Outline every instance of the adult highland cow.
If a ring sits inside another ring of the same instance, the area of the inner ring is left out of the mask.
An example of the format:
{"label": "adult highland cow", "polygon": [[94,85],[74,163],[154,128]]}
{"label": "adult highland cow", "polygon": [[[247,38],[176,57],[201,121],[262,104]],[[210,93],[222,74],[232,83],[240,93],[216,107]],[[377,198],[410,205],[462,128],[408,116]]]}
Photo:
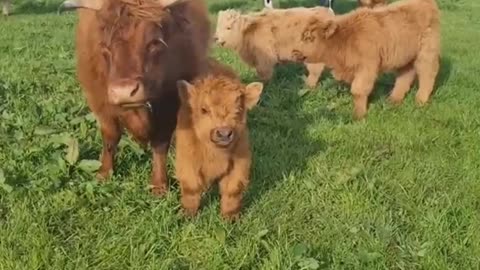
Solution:
{"label": "adult highland cow", "polygon": [[103,179],[113,172],[116,149],[122,133],[122,129],[126,128],[136,141],[145,146],[150,143],[153,154],[151,183],[154,195],[163,195],[168,189],[166,167],[167,154],[172,135],[176,125],[176,116],[179,104],[176,82],[180,80],[191,80],[199,74],[207,67],[207,58],[210,36],[210,26],[205,0],[67,0],[60,5],[62,9],[78,9],[79,20],[76,35],[77,75],[90,108],[98,119],[103,140],[103,150],[100,158],[102,164],[98,176]]}

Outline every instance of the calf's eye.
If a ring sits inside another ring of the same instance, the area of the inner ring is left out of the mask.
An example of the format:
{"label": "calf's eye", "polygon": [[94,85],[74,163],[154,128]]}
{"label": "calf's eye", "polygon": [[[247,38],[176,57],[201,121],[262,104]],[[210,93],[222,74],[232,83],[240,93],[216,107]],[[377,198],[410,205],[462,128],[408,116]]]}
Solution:
{"label": "calf's eye", "polygon": [[207,114],[210,112],[204,107],[202,107],[201,110],[202,114]]}

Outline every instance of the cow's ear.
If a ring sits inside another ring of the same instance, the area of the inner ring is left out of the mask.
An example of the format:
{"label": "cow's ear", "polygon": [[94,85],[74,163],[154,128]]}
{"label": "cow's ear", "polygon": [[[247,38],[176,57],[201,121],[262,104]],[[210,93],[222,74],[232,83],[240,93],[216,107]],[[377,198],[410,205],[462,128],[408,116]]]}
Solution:
{"label": "cow's ear", "polygon": [[330,19],[326,21],[323,27],[323,31],[326,39],[330,38],[337,30],[338,26],[336,22],[332,19]]}
{"label": "cow's ear", "polygon": [[184,80],[181,80],[177,81],[177,86],[181,103],[185,104],[189,104],[190,97],[192,93],[195,88],[193,85],[188,82]]}
{"label": "cow's ear", "polygon": [[248,84],[245,88],[244,94],[245,96],[245,107],[249,110],[250,110],[254,107],[255,107],[259,100],[264,86],[263,83],[259,82],[255,82]]}

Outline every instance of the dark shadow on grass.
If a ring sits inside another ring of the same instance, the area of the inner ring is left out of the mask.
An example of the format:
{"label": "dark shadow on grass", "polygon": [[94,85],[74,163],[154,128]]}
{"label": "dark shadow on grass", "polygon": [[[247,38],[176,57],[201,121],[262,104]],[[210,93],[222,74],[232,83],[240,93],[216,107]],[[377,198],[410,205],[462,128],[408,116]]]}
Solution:
{"label": "dark shadow on grass", "polygon": [[[258,0],[254,1],[234,1],[216,2],[211,4],[209,8],[210,12],[215,13],[222,10],[231,9],[237,9],[243,11],[258,11],[264,7],[262,0]],[[279,2],[279,8],[283,9],[287,8],[298,7],[311,7],[320,6],[320,0],[283,0]],[[340,14],[345,13],[357,7],[357,5],[355,1],[336,0],[333,6],[334,12]]]}
{"label": "dark shadow on grass", "polygon": [[[393,89],[395,81],[395,75],[391,73],[380,76],[375,85],[374,90],[369,100],[370,103],[377,102],[379,99],[387,97]],[[447,56],[443,56],[440,60],[440,68],[438,74],[436,78],[435,85],[431,97],[432,98],[434,97],[437,90],[439,88],[446,84],[448,81],[451,73],[452,65],[451,59]],[[411,89],[406,95],[415,95],[418,89],[418,77],[417,77]]]}

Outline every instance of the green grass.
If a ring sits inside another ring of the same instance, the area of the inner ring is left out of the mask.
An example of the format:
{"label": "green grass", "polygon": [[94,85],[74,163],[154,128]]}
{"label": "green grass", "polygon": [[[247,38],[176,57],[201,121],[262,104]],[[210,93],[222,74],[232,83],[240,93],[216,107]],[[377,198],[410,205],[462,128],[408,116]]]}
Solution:
{"label": "green grass", "polygon": [[[352,102],[347,88],[325,75],[317,91],[300,97],[302,68],[296,65],[278,67],[274,80],[265,88],[260,105],[249,115],[254,151],[252,181],[241,220],[234,224],[223,222],[220,216],[217,191],[208,193],[198,218],[188,220],[179,215],[179,186],[173,179],[170,192],[164,199],[153,198],[148,192],[150,157],[126,137],[122,140],[117,170],[111,182],[98,186],[93,173],[101,147],[100,136],[75,77],[73,40],[76,12],[55,15],[56,2],[17,3],[12,16],[7,19],[0,18],[0,269],[326,269],[478,269],[480,265],[480,161],[479,133],[480,129],[480,61],[478,46],[480,38],[480,6],[476,0],[440,1],[442,12],[442,68],[436,92],[427,108],[417,108],[414,104],[414,89],[401,107],[393,108],[384,100],[394,80],[386,75],[379,82],[365,122],[351,121]],[[213,55],[236,68],[245,81],[256,80],[255,73],[232,52],[215,48]],[[261,7],[261,1],[210,0],[212,19],[218,10],[230,7],[245,9]],[[355,7],[355,1],[337,0],[340,13]],[[316,1],[284,1],[284,5],[313,5]]]}

